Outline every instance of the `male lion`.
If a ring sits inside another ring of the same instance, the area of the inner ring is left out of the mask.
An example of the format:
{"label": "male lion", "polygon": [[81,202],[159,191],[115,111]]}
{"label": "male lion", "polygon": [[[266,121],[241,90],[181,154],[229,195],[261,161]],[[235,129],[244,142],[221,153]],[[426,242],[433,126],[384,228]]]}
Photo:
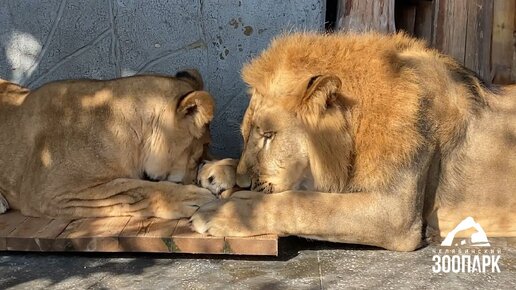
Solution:
{"label": "male lion", "polygon": [[229,199],[217,201],[201,207],[191,220],[195,231],[217,235],[235,236],[264,234],[295,235],[316,239],[372,245],[399,251],[411,251],[421,245],[423,232],[430,229],[442,236],[468,216],[472,216],[485,230],[488,236],[514,236],[516,232],[516,203],[514,197],[516,186],[516,90],[507,88],[496,91],[488,88],[471,72],[450,58],[405,35],[353,34],[330,34],[301,33],[278,38],[259,56],[243,68],[243,78],[250,85],[251,99],[242,124],[242,132],[245,146],[237,170],[237,184],[242,187],[250,186],[251,190],[274,194],[259,194],[252,192],[237,192]]}
{"label": "male lion", "polygon": [[215,198],[208,190],[190,184],[195,181],[198,163],[209,140],[208,125],[212,118],[214,105],[212,97],[202,89],[202,80],[197,71],[178,72],[177,77],[151,76],[136,76],[107,81],[75,80],[53,82],[31,92],[14,84],[0,81],[0,214],[9,208],[20,209],[23,214],[31,216],[66,217],[136,216],[152,216],[172,219],[191,216],[199,206]]}

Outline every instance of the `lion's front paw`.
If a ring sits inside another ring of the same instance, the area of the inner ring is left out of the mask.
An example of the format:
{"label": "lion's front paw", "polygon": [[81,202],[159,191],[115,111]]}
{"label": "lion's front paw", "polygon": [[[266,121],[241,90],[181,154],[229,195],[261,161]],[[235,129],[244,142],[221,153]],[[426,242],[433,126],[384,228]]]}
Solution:
{"label": "lion's front paw", "polygon": [[[222,159],[224,160],[212,161],[206,161],[200,166],[197,178],[197,184],[211,191],[212,193],[225,198],[231,193],[231,189],[235,187],[236,183],[236,172],[237,160],[231,159]],[[225,192],[227,194],[222,194]]]}
{"label": "lion's front paw", "polygon": [[261,199],[265,196],[261,193],[249,192],[238,192],[230,198],[225,200],[218,200],[210,203],[203,206],[194,214],[190,220],[194,231],[201,233],[206,233],[215,236],[251,236],[269,233],[266,222],[265,213],[259,212],[262,210]]}

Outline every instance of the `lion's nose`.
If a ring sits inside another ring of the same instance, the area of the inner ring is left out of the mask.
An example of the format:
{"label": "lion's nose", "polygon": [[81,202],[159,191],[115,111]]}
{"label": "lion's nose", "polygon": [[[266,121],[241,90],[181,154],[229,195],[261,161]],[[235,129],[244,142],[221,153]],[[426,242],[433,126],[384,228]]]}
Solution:
{"label": "lion's nose", "polygon": [[249,175],[245,174],[237,174],[236,182],[238,186],[244,189],[250,188],[251,184],[251,180]]}

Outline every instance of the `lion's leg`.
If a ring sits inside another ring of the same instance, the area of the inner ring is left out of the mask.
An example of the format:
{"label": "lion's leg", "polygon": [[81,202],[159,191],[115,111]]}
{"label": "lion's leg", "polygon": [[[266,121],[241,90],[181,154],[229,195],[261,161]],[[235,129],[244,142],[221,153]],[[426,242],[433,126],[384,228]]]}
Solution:
{"label": "lion's leg", "polygon": [[56,217],[94,217],[117,216],[135,216],[158,217],[172,219],[191,216],[199,206],[214,199],[213,195],[207,190],[191,185],[181,185],[168,182],[152,182],[134,179],[118,179],[76,192],[68,192],[58,195],[57,198],[46,201],[41,205],[41,214]]}
{"label": "lion's leg", "polygon": [[237,192],[229,200],[223,200],[203,206],[191,219],[195,230],[202,233],[206,232],[213,235],[243,236],[265,234],[275,234],[283,236],[294,235],[329,241],[374,245],[393,250],[408,251],[416,249],[422,243],[422,225],[421,216],[417,214],[416,204],[408,198],[394,194],[364,193],[338,193],[292,192],[265,194],[250,192]]}

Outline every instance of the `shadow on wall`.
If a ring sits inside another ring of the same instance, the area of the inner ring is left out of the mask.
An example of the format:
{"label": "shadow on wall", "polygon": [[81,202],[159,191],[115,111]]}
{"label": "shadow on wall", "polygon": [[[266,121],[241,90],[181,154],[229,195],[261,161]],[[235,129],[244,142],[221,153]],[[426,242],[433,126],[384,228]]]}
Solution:
{"label": "shadow on wall", "polygon": [[285,1],[266,0],[258,2],[201,0],[193,2],[185,0],[168,2],[157,0],[148,1],[120,0],[100,1],[58,0],[39,2],[28,0],[9,0],[0,2],[0,77],[28,87],[32,89],[52,80],[82,78],[109,79],[128,75],[149,73],[172,74],[179,70],[190,67],[198,68],[205,78],[206,88],[216,97],[217,111],[212,127],[213,144],[212,151],[215,155],[237,157],[241,148],[239,125],[248,100],[245,96],[246,88],[239,75],[242,64],[266,47],[272,37],[284,31],[301,30],[323,30],[325,2],[321,0]]}

